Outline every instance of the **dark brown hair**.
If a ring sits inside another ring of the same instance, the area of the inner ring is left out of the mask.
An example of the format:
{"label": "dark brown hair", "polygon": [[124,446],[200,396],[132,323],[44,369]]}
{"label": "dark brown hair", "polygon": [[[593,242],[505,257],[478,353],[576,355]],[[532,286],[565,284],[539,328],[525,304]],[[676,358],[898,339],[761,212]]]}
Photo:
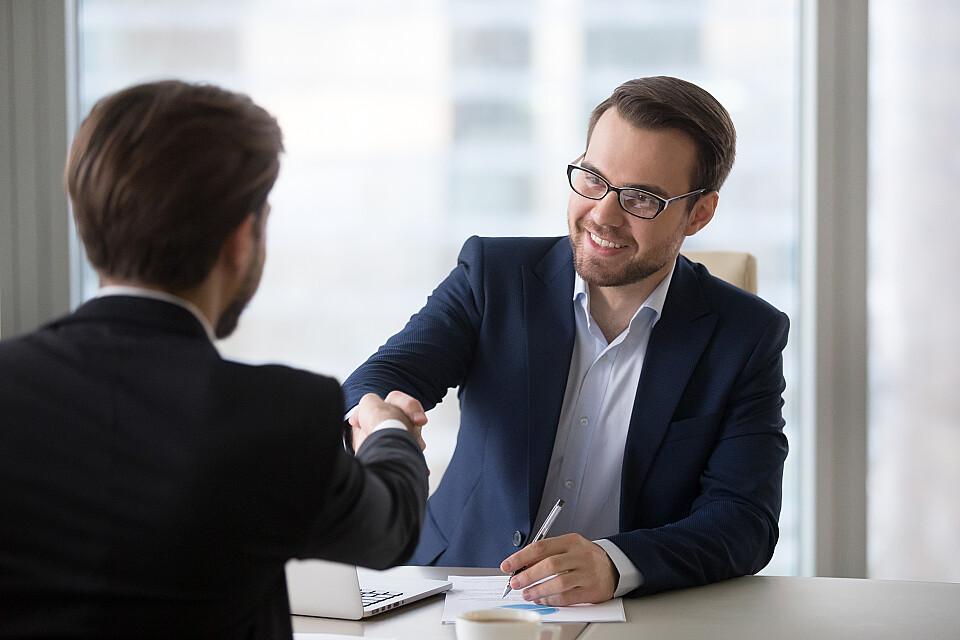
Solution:
{"label": "dark brown hair", "polygon": [[705,188],[709,191],[719,190],[732,168],[735,156],[736,132],[728,112],[710,93],[692,83],[676,78],[661,76],[635,79],[621,84],[613,94],[594,109],[590,117],[587,140],[588,144],[596,123],[609,108],[615,107],[619,116],[634,127],[642,129],[674,129],[682,131],[691,137],[697,148],[697,164],[691,177],[691,189]]}
{"label": "dark brown hair", "polygon": [[198,285],[209,273],[227,236],[251,213],[261,215],[279,171],[279,153],[283,150],[281,131],[275,119],[246,96],[212,86],[164,80],[130,87],[100,100],[80,126],[68,157],[65,178],[79,232],[92,265],[99,271],[119,280],[131,280],[180,292]]}

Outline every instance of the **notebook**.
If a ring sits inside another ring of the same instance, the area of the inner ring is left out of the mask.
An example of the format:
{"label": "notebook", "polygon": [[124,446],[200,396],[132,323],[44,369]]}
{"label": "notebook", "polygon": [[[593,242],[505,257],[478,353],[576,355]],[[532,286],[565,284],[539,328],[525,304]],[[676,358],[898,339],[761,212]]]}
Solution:
{"label": "notebook", "polygon": [[398,577],[372,572],[363,572],[363,584],[355,566],[319,560],[289,560],[286,565],[286,577],[291,614],[356,620],[386,611],[450,589],[453,584],[448,581]]}

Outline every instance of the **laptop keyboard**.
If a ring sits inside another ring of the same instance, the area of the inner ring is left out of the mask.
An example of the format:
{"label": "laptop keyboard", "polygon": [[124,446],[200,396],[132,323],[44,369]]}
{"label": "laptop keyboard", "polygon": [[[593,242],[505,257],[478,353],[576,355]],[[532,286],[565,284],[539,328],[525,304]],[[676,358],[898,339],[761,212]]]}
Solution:
{"label": "laptop keyboard", "polygon": [[362,603],[365,609],[366,608],[392,598],[402,595],[402,592],[376,590],[370,589],[361,589],[361,595]]}

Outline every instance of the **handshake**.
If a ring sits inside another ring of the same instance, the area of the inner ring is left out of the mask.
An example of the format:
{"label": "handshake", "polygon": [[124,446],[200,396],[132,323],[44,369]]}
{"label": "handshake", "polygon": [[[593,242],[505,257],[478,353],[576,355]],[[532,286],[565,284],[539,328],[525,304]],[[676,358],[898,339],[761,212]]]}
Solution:
{"label": "handshake", "polygon": [[401,391],[391,391],[384,400],[372,393],[365,394],[348,419],[350,428],[345,435],[354,451],[358,450],[365,439],[378,428],[388,421],[393,420],[399,421],[407,431],[415,437],[421,449],[424,450],[426,445],[422,438],[421,430],[428,420],[420,402]]}

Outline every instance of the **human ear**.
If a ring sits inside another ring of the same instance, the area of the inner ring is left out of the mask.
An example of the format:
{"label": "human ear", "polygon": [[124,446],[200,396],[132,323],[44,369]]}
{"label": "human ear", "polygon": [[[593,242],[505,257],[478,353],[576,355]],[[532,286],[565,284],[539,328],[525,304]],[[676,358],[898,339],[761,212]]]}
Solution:
{"label": "human ear", "polygon": [[228,235],[221,249],[221,256],[231,268],[245,273],[253,252],[257,249],[256,234],[263,230],[254,228],[259,224],[259,217],[251,213]]}
{"label": "human ear", "polygon": [[711,191],[701,196],[694,205],[693,209],[690,213],[686,222],[685,235],[690,236],[694,235],[711,221],[713,217],[718,204],[719,196],[718,191]]}

